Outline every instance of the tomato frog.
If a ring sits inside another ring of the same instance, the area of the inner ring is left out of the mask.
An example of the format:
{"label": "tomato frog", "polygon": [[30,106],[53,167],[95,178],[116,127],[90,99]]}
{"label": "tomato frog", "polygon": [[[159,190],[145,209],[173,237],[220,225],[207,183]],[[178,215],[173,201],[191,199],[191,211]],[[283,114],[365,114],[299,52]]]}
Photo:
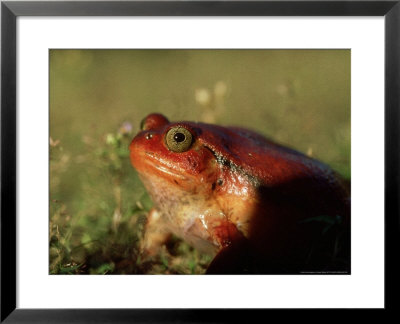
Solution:
{"label": "tomato frog", "polygon": [[164,115],[153,113],[142,121],[141,130],[133,139],[130,145],[130,156],[132,164],[154,202],[154,207],[148,215],[143,242],[143,252],[154,255],[172,233],[181,238],[199,251],[214,256],[206,272],[211,274],[258,273],[300,273],[328,271],[349,273],[350,228],[350,200],[349,189],[331,168],[320,162],[292,149],[276,143],[253,131],[237,127],[227,127],[195,122],[170,122]]}

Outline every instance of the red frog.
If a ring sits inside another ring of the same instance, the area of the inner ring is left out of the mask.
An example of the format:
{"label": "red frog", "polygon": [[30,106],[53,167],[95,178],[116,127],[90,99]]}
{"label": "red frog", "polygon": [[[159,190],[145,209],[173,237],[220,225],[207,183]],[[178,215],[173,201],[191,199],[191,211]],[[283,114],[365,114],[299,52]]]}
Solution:
{"label": "red frog", "polygon": [[142,121],[142,129],[130,143],[130,158],[155,205],[148,215],[143,245],[144,253],[155,254],[172,232],[200,251],[215,256],[206,273],[258,273],[349,272],[349,248],[350,200],[348,191],[336,174],[326,165],[289,148],[277,144],[252,131],[236,127],[227,127],[195,122],[171,122],[161,114],[151,114]]}

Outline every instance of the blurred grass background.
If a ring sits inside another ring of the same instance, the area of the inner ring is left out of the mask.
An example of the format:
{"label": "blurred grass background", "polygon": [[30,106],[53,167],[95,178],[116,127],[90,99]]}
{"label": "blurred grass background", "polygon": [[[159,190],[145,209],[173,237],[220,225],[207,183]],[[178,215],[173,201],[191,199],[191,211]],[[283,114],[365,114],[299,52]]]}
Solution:
{"label": "blurred grass background", "polygon": [[50,251],[49,272],[53,274],[82,274],[203,273],[211,258],[202,255],[177,238],[171,241],[156,259],[141,260],[138,251],[146,215],[152,204],[129,161],[128,144],[139,129],[140,121],[151,112],[161,112],[171,120],[189,120],[241,126],[255,130],[271,138],[323,161],[328,164],[346,179],[350,179],[350,50],[50,50]]}

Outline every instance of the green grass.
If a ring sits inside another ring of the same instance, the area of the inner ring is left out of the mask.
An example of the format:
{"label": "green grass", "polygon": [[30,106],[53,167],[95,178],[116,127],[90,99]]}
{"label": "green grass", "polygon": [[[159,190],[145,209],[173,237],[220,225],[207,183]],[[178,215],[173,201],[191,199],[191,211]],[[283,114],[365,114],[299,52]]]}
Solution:
{"label": "green grass", "polygon": [[346,179],[350,178],[350,52],[346,50],[247,51],[175,50],[51,50],[50,57],[50,226],[49,232],[50,252],[50,274],[163,274],[174,273],[191,274],[204,273],[211,258],[201,254],[176,237],[157,256],[149,260],[141,260],[138,247],[143,236],[143,226],[152,203],[129,160],[128,144],[139,129],[140,121],[150,112],[161,112],[172,120],[189,120],[213,122],[223,125],[238,125],[252,129],[319,159],[328,164]]}

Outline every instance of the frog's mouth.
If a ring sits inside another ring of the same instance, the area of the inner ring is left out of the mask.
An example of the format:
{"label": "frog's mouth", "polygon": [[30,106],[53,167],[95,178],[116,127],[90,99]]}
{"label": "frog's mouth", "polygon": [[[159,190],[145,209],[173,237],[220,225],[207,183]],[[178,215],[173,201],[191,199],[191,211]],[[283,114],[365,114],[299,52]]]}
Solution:
{"label": "frog's mouth", "polygon": [[158,170],[168,175],[178,178],[182,180],[186,180],[186,177],[181,174],[174,172],[170,169],[161,165],[153,164],[152,165],[153,167]]}
{"label": "frog's mouth", "polygon": [[149,158],[145,159],[146,165],[153,169],[155,169],[166,175],[182,180],[187,180],[187,177],[183,175],[183,174],[176,170],[171,169],[171,167],[164,164],[156,158],[155,158],[154,154],[150,152],[146,152],[146,156]]}

